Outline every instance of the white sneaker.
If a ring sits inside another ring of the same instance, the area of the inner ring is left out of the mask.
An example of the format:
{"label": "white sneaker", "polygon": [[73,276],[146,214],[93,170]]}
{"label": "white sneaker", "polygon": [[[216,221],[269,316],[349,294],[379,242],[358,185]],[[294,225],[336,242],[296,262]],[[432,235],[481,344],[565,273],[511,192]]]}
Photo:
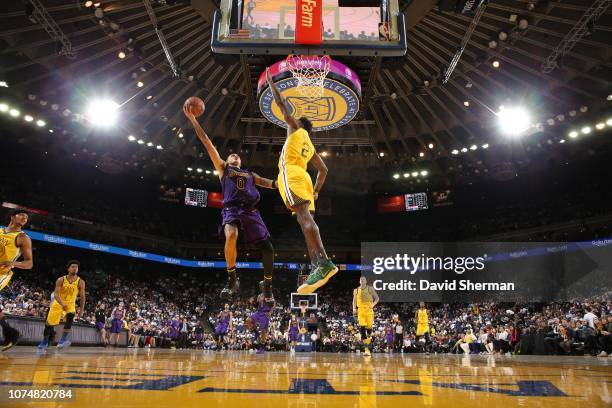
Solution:
{"label": "white sneaker", "polygon": [[608,357],[608,354],[604,351],[601,352],[601,353],[596,356],[598,357]]}

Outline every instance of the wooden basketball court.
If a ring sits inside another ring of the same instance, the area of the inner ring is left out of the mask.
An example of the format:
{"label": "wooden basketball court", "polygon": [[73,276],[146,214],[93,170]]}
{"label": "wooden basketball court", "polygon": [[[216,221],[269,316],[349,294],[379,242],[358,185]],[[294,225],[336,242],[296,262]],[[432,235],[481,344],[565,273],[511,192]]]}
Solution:
{"label": "wooden basketball court", "polygon": [[[192,351],[71,348],[59,355],[52,349],[47,355],[38,356],[34,347],[18,347],[0,357],[0,407],[213,407],[398,407],[402,406],[471,407],[519,406],[526,407],[603,407],[612,405],[612,358],[541,356],[474,356],[399,354],[379,354],[367,359],[364,355],[317,353],[306,354],[272,353],[257,355],[246,352],[218,352]],[[73,390],[73,400],[47,402],[9,399],[9,390],[59,388]]]}

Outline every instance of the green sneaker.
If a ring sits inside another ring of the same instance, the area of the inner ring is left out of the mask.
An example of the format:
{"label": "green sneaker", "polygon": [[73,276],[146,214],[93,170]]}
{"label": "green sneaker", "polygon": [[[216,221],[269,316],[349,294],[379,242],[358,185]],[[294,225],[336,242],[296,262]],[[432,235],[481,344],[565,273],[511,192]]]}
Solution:
{"label": "green sneaker", "polygon": [[323,263],[315,268],[309,275],[307,279],[296,291],[300,294],[310,294],[317,290],[320,287],[326,284],[330,278],[334,276],[338,272],[338,268],[329,260],[327,262]]}

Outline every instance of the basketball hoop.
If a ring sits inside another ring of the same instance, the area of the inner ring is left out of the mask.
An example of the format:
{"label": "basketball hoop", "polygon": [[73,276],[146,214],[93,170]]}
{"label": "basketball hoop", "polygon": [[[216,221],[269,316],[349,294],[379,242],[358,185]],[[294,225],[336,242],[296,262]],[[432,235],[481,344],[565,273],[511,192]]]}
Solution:
{"label": "basketball hoop", "polygon": [[331,58],[329,55],[319,56],[298,56],[289,54],[286,60],[286,66],[291,72],[293,76],[297,81],[297,91],[303,96],[309,98],[322,98],[324,91],[324,81],[331,68]]}

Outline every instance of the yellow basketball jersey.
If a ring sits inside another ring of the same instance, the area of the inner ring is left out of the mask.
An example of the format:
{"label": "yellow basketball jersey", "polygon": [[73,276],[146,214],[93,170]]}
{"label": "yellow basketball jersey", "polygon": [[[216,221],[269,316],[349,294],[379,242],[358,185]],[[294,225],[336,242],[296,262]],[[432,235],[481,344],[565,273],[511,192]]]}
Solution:
{"label": "yellow basketball jersey", "polygon": [[[23,233],[22,231],[9,232],[4,228],[0,228],[0,262],[9,261],[16,261],[20,257],[21,253],[19,248],[16,244],[16,240],[19,235]],[[0,277],[6,275],[11,269],[4,267],[0,267]]]}
{"label": "yellow basketball jersey", "polygon": [[428,317],[427,310],[425,309],[420,309],[419,308],[417,317],[418,316],[417,321],[418,319],[418,324],[424,324],[422,325],[428,324]]}
{"label": "yellow basketball jersey", "polygon": [[64,303],[68,305],[73,305],[76,303],[76,299],[78,294],[78,290],[80,279],[81,278],[77,278],[74,282],[70,282],[65,275],[62,279],[62,285],[59,291],[59,296]]}
{"label": "yellow basketball jersey", "polygon": [[366,308],[372,308],[373,301],[373,297],[369,290],[364,290],[363,291],[361,287],[357,287],[357,305],[359,309]]}
{"label": "yellow basketball jersey", "polygon": [[283,166],[292,165],[298,166],[305,170],[307,169],[307,164],[313,156],[315,152],[315,148],[311,141],[307,131],[302,128],[300,128],[288,136],[282,150],[278,165],[282,172]]}

